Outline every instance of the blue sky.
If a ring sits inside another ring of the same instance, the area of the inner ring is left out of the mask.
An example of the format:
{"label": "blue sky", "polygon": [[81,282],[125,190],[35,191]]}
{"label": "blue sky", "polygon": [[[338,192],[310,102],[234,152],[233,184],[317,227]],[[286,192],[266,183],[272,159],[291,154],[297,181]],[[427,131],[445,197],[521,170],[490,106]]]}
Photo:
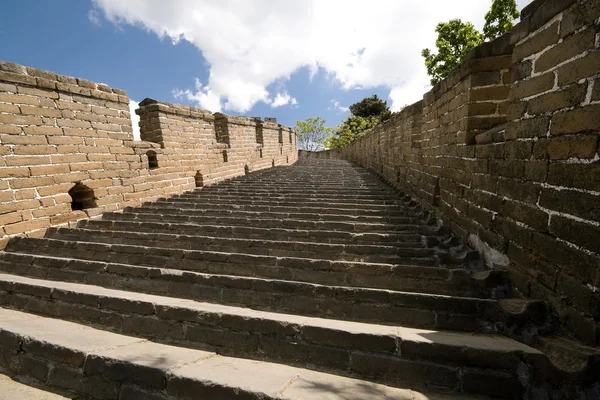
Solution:
{"label": "blue sky", "polygon": [[[480,29],[489,3],[483,0],[464,0],[457,2],[430,0],[424,4],[400,0],[372,0],[370,9],[365,9],[364,2],[351,0],[306,0],[302,2],[267,0],[58,0],[52,1],[21,0],[3,2],[0,18],[0,59],[107,84],[127,91],[131,99],[139,102],[146,97],[196,106],[235,115],[268,116],[276,117],[280,123],[292,126],[296,120],[322,115],[331,126],[339,123],[347,114],[347,106],[375,93],[395,108],[417,100],[429,87],[419,49],[433,47],[435,23],[457,17],[472,21]],[[518,0],[520,9],[528,4],[529,0]]]}

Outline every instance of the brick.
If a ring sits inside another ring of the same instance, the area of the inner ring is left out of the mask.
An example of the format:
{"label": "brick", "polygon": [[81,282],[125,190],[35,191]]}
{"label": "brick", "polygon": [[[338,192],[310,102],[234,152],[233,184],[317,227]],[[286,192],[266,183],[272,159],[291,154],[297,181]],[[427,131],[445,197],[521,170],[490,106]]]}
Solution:
{"label": "brick", "polygon": [[572,58],[588,50],[595,48],[595,32],[590,29],[586,30],[566,38],[565,37],[564,41],[545,52],[535,61],[535,72],[542,72],[552,68],[563,62]]}
{"label": "brick", "polygon": [[513,56],[513,61],[516,62],[532,55],[540,52],[546,48],[558,42],[559,36],[559,22],[555,21],[552,25],[530,37],[526,41],[514,47]]}
{"label": "brick", "polygon": [[91,93],[90,89],[84,88],[77,85],[70,84],[66,83],[59,83],[61,82],[57,83],[57,90],[63,92],[75,94],[80,95],[89,96],[92,94]]}
{"label": "brick", "polygon": [[10,235],[15,234],[46,228],[50,226],[49,219],[37,219],[35,220],[27,221],[9,225],[5,227],[6,233]]}
{"label": "brick", "polygon": [[17,86],[18,91],[21,95],[22,94],[30,95],[38,97],[45,97],[54,99],[58,99],[58,93],[54,91],[34,88],[29,87]]}
{"label": "brick", "polygon": [[474,89],[469,91],[468,101],[481,101],[500,100],[504,100],[508,98],[510,90],[510,86],[507,85],[503,86],[497,86],[481,88]]}
{"label": "brick", "polygon": [[587,91],[587,83],[567,87],[566,89],[549,93],[543,95],[529,100],[527,111],[529,115],[541,114],[566,108],[575,106],[583,102],[585,99]]}
{"label": "brick", "polygon": [[38,98],[30,96],[26,96],[17,94],[12,94],[0,93],[0,102],[18,104],[39,105],[39,102]]}
{"label": "brick", "polygon": [[80,137],[62,136],[51,136],[47,138],[49,144],[54,145],[79,145],[84,143],[84,139]]}
{"label": "brick", "polygon": [[50,157],[45,155],[42,156],[15,156],[5,157],[6,164],[9,166],[25,166],[45,164],[50,164]]}
{"label": "brick", "polygon": [[21,106],[20,108],[23,115],[45,116],[48,117],[60,117],[61,115],[60,111],[52,108],[34,107]]}
{"label": "brick", "polygon": [[0,92],[10,92],[15,93],[17,92],[16,85],[13,84],[0,82]]}
{"label": "brick", "polygon": [[524,175],[524,168],[526,163],[524,161],[516,160],[489,160],[489,170],[490,174],[498,176],[503,176],[513,178],[522,178]]}
{"label": "brick", "polygon": [[570,134],[592,131],[600,131],[600,104],[596,104],[580,108],[555,114],[552,119],[551,135]]}
{"label": "brick", "polygon": [[512,141],[504,143],[504,156],[508,159],[528,159],[532,156],[533,141]]}
{"label": "brick", "polygon": [[570,136],[547,139],[541,139],[537,141],[534,147],[534,158],[547,158],[553,160],[559,159],[580,158],[594,158],[598,151],[598,135],[588,136]]}
{"label": "brick", "polygon": [[5,134],[16,135],[20,134],[23,130],[23,128],[19,126],[0,124],[0,134]]}
{"label": "brick", "polygon": [[524,175],[525,179],[536,182],[546,182],[546,177],[548,173],[548,161],[528,161],[525,165],[525,173]]}
{"label": "brick", "polygon": [[13,212],[0,215],[0,225],[6,225],[15,223],[20,222],[22,221],[21,212],[16,211],[18,212]]}
{"label": "brick", "polygon": [[88,121],[75,120],[59,119],[57,122],[58,126],[63,127],[73,128],[90,129],[92,128],[92,124]]}
{"label": "brick", "polygon": [[533,60],[528,60],[520,63],[514,66],[512,70],[512,81],[515,82],[520,81],[531,76],[533,72]]}
{"label": "brick", "polygon": [[568,190],[555,190],[549,189],[542,189],[539,202],[540,206],[552,210],[576,216],[581,218],[600,222],[600,200],[597,195]]}
{"label": "brick", "polygon": [[505,132],[505,138],[508,140],[524,138],[541,137],[545,137],[547,133],[549,124],[550,118],[546,117],[537,117],[539,118],[534,118],[511,122],[507,124]]}
{"label": "brick", "polygon": [[19,145],[14,147],[13,151],[15,155],[42,155],[53,154],[57,152],[56,147],[48,145],[44,146],[39,144],[38,146],[34,145],[28,146],[29,145],[23,146]]}
{"label": "brick", "polygon": [[593,225],[556,215],[551,217],[550,228],[550,233],[551,233],[560,238],[580,246],[582,246],[589,250],[600,254],[600,227]]}
{"label": "brick", "polygon": [[62,110],[83,111],[89,112],[92,107],[90,104],[85,104],[72,102],[68,101],[59,100],[55,102],[58,108],[58,109]]}
{"label": "brick", "polygon": [[498,186],[498,194],[517,200],[531,204],[536,204],[541,188],[542,187],[538,184],[522,181],[500,178]]}
{"label": "brick", "polygon": [[23,130],[24,133],[30,135],[62,135],[64,131],[60,128],[47,126],[30,126],[28,127],[24,127]]}
{"label": "brick", "polygon": [[43,145],[48,143],[46,137],[42,136],[20,135],[10,135],[0,134],[0,143],[7,145],[22,145],[26,144],[37,145]]}
{"label": "brick", "polygon": [[65,164],[66,165],[51,165],[35,167],[33,165],[31,168],[32,175],[38,176],[43,175],[51,175],[55,174],[66,173],[70,171],[69,166]]}
{"label": "brick", "polygon": [[532,207],[525,204],[505,199],[502,210],[502,215],[523,223],[532,228],[538,231],[547,231],[549,218],[548,214],[536,207]]}
{"label": "brick", "polygon": [[42,120],[40,117],[28,116],[18,115],[4,114],[0,114],[0,124],[24,125],[42,125]]}
{"label": "brick", "polygon": [[598,79],[597,78],[594,82],[593,90],[592,91],[592,101],[600,101],[600,80]]}
{"label": "brick", "polygon": [[487,71],[485,72],[479,72],[475,73],[470,76],[470,81],[471,87],[485,86],[496,85],[501,83],[501,78],[500,71]]}
{"label": "brick", "polygon": [[509,98],[512,100],[528,98],[541,93],[549,91],[554,87],[555,81],[555,76],[554,72],[549,72],[542,75],[518,82],[512,85]]}
{"label": "brick", "polygon": [[594,51],[581,58],[572,61],[558,68],[558,82],[559,86],[562,86],[578,82],[579,80],[600,74],[600,51]]}
{"label": "brick", "polygon": [[600,164],[596,163],[590,164],[565,164],[562,163],[558,164],[552,164],[549,166],[548,179],[548,183],[559,186],[577,188],[600,191]]}
{"label": "brick", "polygon": [[587,283],[575,278],[569,274],[565,273],[561,273],[558,277],[557,281],[556,290],[557,294],[565,296],[573,303],[581,309],[587,314],[591,315],[595,318],[600,317],[600,303],[598,300],[598,293],[588,286]]}
{"label": "brick", "polygon": [[579,2],[571,9],[564,14],[561,23],[561,37],[571,34],[582,27],[595,21],[600,15],[600,3],[593,1],[588,1],[584,2]]}
{"label": "brick", "polygon": [[[0,178],[13,178],[26,177],[30,176],[30,172],[29,168],[25,167],[2,167],[4,168],[0,168]],[[22,165],[26,165],[28,164],[24,164]]]}
{"label": "brick", "polygon": [[584,253],[568,245],[557,240],[550,235],[533,232],[533,244],[535,252],[554,263],[565,267],[565,270],[577,277],[587,282],[595,282],[600,268],[600,259]]}
{"label": "brick", "polygon": [[30,77],[22,74],[15,73],[3,71],[0,71],[0,81],[31,85],[36,86],[36,81],[34,77]]}

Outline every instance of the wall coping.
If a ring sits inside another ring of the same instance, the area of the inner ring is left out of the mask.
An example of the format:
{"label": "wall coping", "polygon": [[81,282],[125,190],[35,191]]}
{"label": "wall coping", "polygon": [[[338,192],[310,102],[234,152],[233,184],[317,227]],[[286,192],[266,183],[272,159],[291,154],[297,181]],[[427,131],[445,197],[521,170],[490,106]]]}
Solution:
{"label": "wall coping", "polygon": [[120,89],[112,88],[105,84],[92,82],[84,79],[60,75],[47,71],[21,65],[9,62],[0,61],[0,81],[8,82],[35,87],[44,90],[51,90],[105,100],[120,103],[129,104],[129,99],[125,91]]}

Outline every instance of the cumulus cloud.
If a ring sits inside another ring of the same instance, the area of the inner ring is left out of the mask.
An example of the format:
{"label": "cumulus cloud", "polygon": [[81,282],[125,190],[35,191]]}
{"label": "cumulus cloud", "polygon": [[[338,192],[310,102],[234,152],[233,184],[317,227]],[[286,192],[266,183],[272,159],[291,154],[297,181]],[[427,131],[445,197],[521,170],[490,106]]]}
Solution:
{"label": "cumulus cloud", "polygon": [[139,124],[140,118],[135,112],[136,109],[139,108],[139,103],[131,99],[130,98],[129,107],[129,108],[131,116],[133,132],[133,136],[134,140],[140,140],[140,133]]}
{"label": "cumulus cloud", "polygon": [[271,108],[276,108],[284,106],[289,104],[290,105],[297,105],[297,100],[293,97],[292,97],[286,92],[282,92],[284,93],[277,93],[274,99],[270,104]]}
{"label": "cumulus cloud", "polygon": [[333,110],[339,113],[345,113],[349,112],[349,108],[341,105],[340,102],[334,99],[333,99],[330,101],[331,105],[332,106],[328,107],[328,110]]}
{"label": "cumulus cloud", "polygon": [[[261,0],[170,0],[93,0],[95,9],[112,23],[134,25],[155,33],[162,38],[169,38],[175,43],[182,40],[189,41],[201,51],[210,68],[208,82],[204,85],[196,85],[196,91],[186,90],[181,94],[212,111],[222,108],[241,112],[245,112],[258,102],[273,103],[267,87],[275,81],[288,79],[293,72],[302,67],[308,67],[312,77],[320,70],[325,70],[343,89],[368,88],[382,86],[389,89],[393,110],[418,100],[427,87],[429,82],[420,52],[425,47],[434,48],[435,27],[438,22],[456,18],[471,21],[480,29],[483,24],[483,17],[489,6],[490,1],[474,0],[449,1],[445,0],[414,1],[402,0],[374,0],[366,7],[363,0],[315,0],[293,1]],[[530,0],[518,0],[519,6],[523,8]]]}
{"label": "cumulus cloud", "polygon": [[185,98],[198,104],[201,108],[206,109],[212,112],[219,112],[222,110],[221,97],[217,94],[208,86],[204,86],[200,80],[196,77],[195,82],[195,92],[188,89],[184,91],[176,88],[173,92],[173,96],[178,99]]}

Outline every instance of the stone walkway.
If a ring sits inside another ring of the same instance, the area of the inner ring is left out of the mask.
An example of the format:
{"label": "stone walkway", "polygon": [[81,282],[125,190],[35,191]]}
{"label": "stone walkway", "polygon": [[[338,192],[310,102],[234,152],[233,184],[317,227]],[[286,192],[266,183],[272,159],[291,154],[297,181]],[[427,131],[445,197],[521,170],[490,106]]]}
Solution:
{"label": "stone walkway", "polygon": [[245,398],[326,399],[394,398],[399,399],[475,398],[479,395],[511,399],[523,397],[537,368],[549,362],[543,353],[514,339],[526,335],[547,319],[544,303],[511,298],[507,275],[484,269],[477,255],[425,213],[417,203],[387,186],[366,171],[340,160],[302,160],[293,166],[276,168],[116,213],[105,213],[102,219],[81,221],[76,229],[52,228],[44,238],[14,238],[0,257],[0,368],[16,378],[32,380],[48,389],[101,399]]}

